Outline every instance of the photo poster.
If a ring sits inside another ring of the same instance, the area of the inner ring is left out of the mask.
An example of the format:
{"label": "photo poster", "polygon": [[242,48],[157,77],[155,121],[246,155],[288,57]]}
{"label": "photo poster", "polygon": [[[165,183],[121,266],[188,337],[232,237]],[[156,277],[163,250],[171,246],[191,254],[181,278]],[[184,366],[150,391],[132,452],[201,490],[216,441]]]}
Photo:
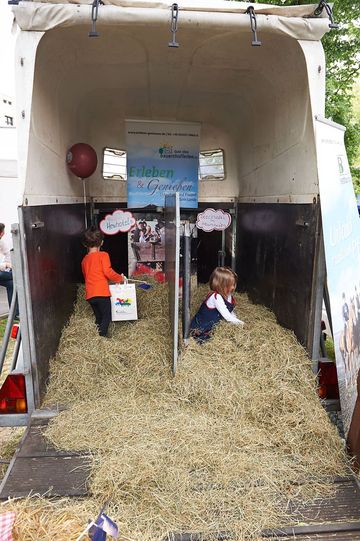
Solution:
{"label": "photo poster", "polygon": [[128,234],[128,276],[133,277],[147,275],[152,277],[161,284],[165,281],[165,272],[164,268],[165,256],[165,222],[162,215],[155,216],[148,213],[135,213],[135,224]]}
{"label": "photo poster", "polygon": [[344,128],[332,122],[317,118],[316,123],[316,140],[321,208],[327,275],[327,282],[330,300],[334,343],[343,423],[346,438],[349,431],[357,396],[357,378],[360,361],[360,220],[344,143]]}
{"label": "photo poster", "polygon": [[196,123],[126,120],[127,159],[127,170],[128,208],[142,208],[152,205],[164,208],[166,195],[180,194],[180,207],[185,208],[198,208],[198,180],[200,141],[200,124]]}

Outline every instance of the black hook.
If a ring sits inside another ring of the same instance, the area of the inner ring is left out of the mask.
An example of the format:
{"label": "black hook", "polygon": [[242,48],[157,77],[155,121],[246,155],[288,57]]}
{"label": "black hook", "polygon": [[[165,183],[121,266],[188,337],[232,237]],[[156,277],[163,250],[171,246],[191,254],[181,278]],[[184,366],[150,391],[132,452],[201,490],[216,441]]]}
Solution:
{"label": "black hook", "polygon": [[172,41],[168,43],[168,47],[178,48],[180,44],[176,42],[176,33],[178,29],[178,19],[179,11],[178,4],[174,3],[173,3],[171,7],[171,24],[170,29],[172,33]]}
{"label": "black hook", "polygon": [[330,5],[324,0],[320,0],[318,7],[314,10],[314,15],[317,16],[321,15],[322,12],[324,8],[328,16],[330,21],[329,28],[335,29],[339,29],[339,24],[335,22],[334,22],[332,9]]}
{"label": "black hook", "polygon": [[246,14],[249,14],[250,18],[250,22],[251,30],[253,34],[252,46],[261,46],[261,41],[258,40],[257,35],[257,24],[255,11],[253,6],[249,6],[246,11]]}
{"label": "black hook", "polygon": [[104,5],[104,2],[101,0],[93,0],[92,8],[91,13],[92,28],[88,34],[89,37],[96,37],[100,36],[96,29],[96,23],[98,16],[98,11],[99,5]]}

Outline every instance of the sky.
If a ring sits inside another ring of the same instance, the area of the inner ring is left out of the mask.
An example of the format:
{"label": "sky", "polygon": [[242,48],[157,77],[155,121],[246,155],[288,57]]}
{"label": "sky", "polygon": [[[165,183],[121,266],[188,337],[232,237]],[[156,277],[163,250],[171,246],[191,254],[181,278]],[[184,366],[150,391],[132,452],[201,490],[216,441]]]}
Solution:
{"label": "sky", "polygon": [[13,17],[10,5],[9,7],[6,0],[0,0],[0,92],[15,97],[14,68],[14,53],[15,37],[11,32]]}

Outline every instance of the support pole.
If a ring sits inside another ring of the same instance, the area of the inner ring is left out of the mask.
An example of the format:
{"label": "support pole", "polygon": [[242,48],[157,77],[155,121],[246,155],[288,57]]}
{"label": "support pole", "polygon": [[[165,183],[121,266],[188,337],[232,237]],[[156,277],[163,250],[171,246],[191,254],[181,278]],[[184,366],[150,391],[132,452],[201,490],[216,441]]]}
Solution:
{"label": "support pole", "polygon": [[187,219],[184,226],[183,251],[183,277],[182,300],[182,316],[183,338],[185,342],[189,339],[190,319],[190,307],[191,275],[191,240],[190,223]]}
{"label": "support pole", "polygon": [[221,233],[221,250],[218,251],[218,266],[224,266],[225,264],[225,257],[226,253],[225,248],[225,230],[222,230]]}

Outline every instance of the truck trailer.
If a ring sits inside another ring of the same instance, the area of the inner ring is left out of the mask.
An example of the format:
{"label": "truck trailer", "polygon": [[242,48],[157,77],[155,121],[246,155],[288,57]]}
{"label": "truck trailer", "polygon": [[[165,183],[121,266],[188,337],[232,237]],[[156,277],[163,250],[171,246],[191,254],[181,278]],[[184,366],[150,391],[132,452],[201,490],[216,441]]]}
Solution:
{"label": "truck trailer", "polygon": [[[195,224],[197,214],[210,207],[228,212],[233,219],[225,234],[198,232],[196,267],[198,280],[205,283],[219,260],[237,270],[240,287],[255,302],[271,308],[280,324],[293,331],[316,367],[319,359],[320,323],[326,274],[319,174],[319,155],[316,131],[319,122],[324,124],[326,66],[321,37],[335,26],[327,3],[286,7],[242,2],[187,0],[177,4],[148,0],[72,0],[10,1],[19,30],[15,52],[18,147],[18,173],[22,188],[18,209],[19,221],[12,226],[14,246],[14,269],[20,312],[23,359],[10,373],[20,378],[26,394],[26,408],[1,411],[0,426],[28,424],[32,413],[40,408],[48,377],[49,359],[56,353],[61,333],[73,310],[78,283],[82,281],[80,238],[87,224],[97,224],[115,210],[130,210],[136,218],[164,220],[163,207],[128,208],[126,174],[111,170],[111,156],[126,162],[125,121],[198,123],[201,127],[200,157],[216,158],[217,174],[199,174],[198,208],[181,208],[181,218]],[[97,153],[98,167],[88,179],[77,178],[65,163],[69,148],[79,143],[89,144]],[[105,246],[117,271],[128,274],[128,232],[106,237]],[[358,455],[358,408],[348,424],[348,443],[353,454]]]}

